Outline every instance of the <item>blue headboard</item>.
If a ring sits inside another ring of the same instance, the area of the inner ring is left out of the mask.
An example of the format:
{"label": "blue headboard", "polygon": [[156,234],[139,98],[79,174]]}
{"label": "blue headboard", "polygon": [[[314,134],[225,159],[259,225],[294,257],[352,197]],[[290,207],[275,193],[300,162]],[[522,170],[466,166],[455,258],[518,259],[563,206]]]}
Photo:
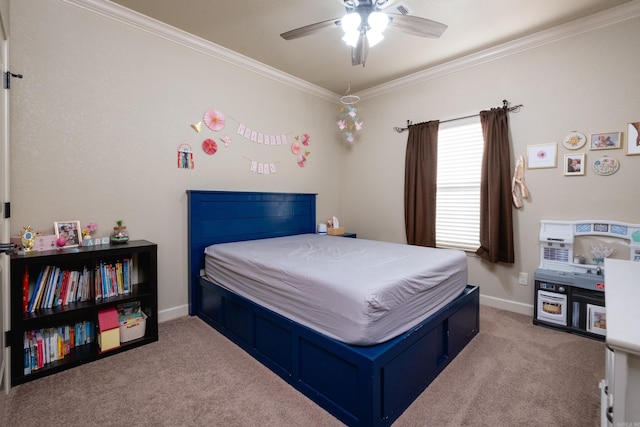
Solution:
{"label": "blue headboard", "polygon": [[189,282],[189,313],[194,316],[192,299],[197,297],[196,288],[200,274],[200,269],[204,268],[204,249],[211,244],[267,238],[315,232],[316,222],[316,194],[308,193],[279,193],[188,190],[188,260]]}

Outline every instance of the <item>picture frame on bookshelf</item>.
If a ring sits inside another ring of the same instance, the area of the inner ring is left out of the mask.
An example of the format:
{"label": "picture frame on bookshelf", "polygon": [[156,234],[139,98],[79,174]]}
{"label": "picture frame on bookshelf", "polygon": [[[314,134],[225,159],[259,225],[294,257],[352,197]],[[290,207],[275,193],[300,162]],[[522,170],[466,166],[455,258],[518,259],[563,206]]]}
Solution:
{"label": "picture frame on bookshelf", "polygon": [[63,247],[78,247],[82,242],[82,237],[80,221],[76,220],[70,221],[54,221],[54,227],[56,239],[60,239],[61,237],[66,239],[66,243]]}

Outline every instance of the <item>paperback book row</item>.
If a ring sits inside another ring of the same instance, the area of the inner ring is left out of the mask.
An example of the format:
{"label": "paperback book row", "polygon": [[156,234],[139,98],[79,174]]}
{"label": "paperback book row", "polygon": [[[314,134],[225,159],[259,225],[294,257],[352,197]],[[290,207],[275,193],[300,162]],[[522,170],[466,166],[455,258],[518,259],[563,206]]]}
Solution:
{"label": "paperback book row", "polygon": [[93,271],[85,266],[82,271],[66,270],[53,266],[44,266],[33,286],[29,286],[28,274],[25,270],[25,280],[23,280],[23,304],[24,312],[34,312],[40,309],[49,309],[60,306],[65,306],[71,303],[115,296],[131,292],[132,259],[124,259],[110,264],[102,262]]}
{"label": "paperback book row", "polygon": [[73,348],[92,343],[94,326],[91,321],[84,321],[71,325],[26,331],[24,335],[24,374],[26,375],[43,368],[48,364],[62,359],[70,353]]}

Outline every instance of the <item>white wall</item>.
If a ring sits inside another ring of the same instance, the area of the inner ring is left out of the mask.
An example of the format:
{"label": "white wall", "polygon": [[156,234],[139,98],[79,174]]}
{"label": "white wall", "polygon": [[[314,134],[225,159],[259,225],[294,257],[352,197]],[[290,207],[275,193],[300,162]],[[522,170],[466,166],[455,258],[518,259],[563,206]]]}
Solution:
{"label": "white wall", "polygon": [[[159,243],[160,271],[160,309],[167,311],[187,304],[185,189],[217,189],[319,192],[318,220],[337,214],[348,229],[363,238],[404,242],[403,191],[406,134],[395,134],[392,127],[434,119],[447,119],[502,105],[503,98],[525,107],[510,116],[514,155],[525,154],[527,145],[561,141],[572,130],[590,133],[625,131],[627,122],[640,120],[637,75],[640,63],[634,42],[640,38],[640,18],[634,18],[389,92],[362,100],[360,107],[365,126],[355,145],[346,148],[335,131],[336,105],[309,92],[271,79],[58,0],[12,2],[11,12],[11,54],[13,71],[26,77],[12,85],[12,170],[11,174],[12,230],[16,233],[26,223],[51,233],[53,220],[76,220],[100,223],[99,233],[106,235],[116,220],[123,219],[135,238],[144,238]],[[561,168],[525,171],[532,198],[522,210],[514,212],[516,259],[515,265],[492,265],[470,256],[470,282],[480,286],[483,302],[527,313],[533,300],[533,273],[538,263],[538,232],[540,219],[607,219],[639,223],[638,206],[640,187],[636,185],[640,156],[625,156],[626,148],[605,152],[621,161],[621,170],[611,177],[600,177],[588,170],[585,176],[563,177]],[[312,142],[308,166],[301,170],[287,149],[264,149],[234,136],[239,121],[264,132],[310,133]],[[197,134],[189,128],[208,108],[217,108],[227,115],[232,144],[210,158],[198,148],[205,134]],[[196,169],[180,170],[175,167],[177,146],[184,140],[194,146]],[[268,177],[248,172],[248,158],[277,162],[278,174]],[[519,271],[529,272],[529,286],[517,285]],[[583,151],[591,162],[599,152]],[[559,164],[568,151],[559,147]]]}
{"label": "white wall", "polygon": [[[184,308],[187,302],[186,189],[222,189],[318,193],[318,218],[340,213],[339,190],[342,175],[337,165],[341,148],[332,126],[336,105],[299,89],[253,73],[242,68],[58,0],[14,1],[11,8],[11,68],[25,76],[11,88],[11,170],[12,234],[28,224],[45,233],[53,233],[53,221],[78,220],[84,225],[91,221],[99,224],[97,235],[107,236],[117,220],[123,220],[133,239],[146,239],[159,244],[159,309]],[[308,133],[311,137],[307,167],[299,168],[288,146],[264,147],[235,135],[239,122],[267,134],[287,134],[290,143],[297,134]],[[224,113],[228,123],[223,132],[215,133],[205,128],[199,135],[189,126],[201,120],[205,111],[214,107]],[[193,146],[195,170],[177,169],[177,149],[183,141]],[[204,138],[232,136],[229,148],[218,141],[218,152],[210,157],[199,148]],[[266,177],[249,171],[250,159],[275,164],[277,173]]]}
{"label": "white wall", "polygon": [[[345,158],[344,219],[360,237],[405,242],[403,207],[404,161],[407,133],[398,134],[391,129],[395,126],[405,127],[407,118],[415,123],[436,119],[447,119],[476,113],[483,109],[502,106],[502,99],[525,106],[518,113],[509,114],[514,155],[526,155],[526,145],[558,142],[558,164],[562,164],[565,153],[585,152],[587,164],[605,154],[622,162],[619,172],[609,177],[598,176],[589,169],[584,176],[565,177],[561,168],[526,170],[525,178],[532,195],[522,210],[514,210],[515,265],[493,265],[473,256],[469,256],[470,282],[479,285],[484,303],[503,306],[503,300],[513,301],[505,307],[529,313],[533,302],[533,273],[539,262],[538,232],[540,219],[605,219],[640,223],[640,188],[638,184],[640,156],[626,156],[626,140],[621,149],[603,151],[567,150],[560,144],[565,135],[575,130],[583,133],[626,132],[627,122],[640,121],[640,99],[637,95],[640,57],[637,53],[637,42],[640,38],[640,18],[629,20],[439,77],[367,99],[361,104],[365,125],[359,141]],[[529,286],[517,285],[519,271],[529,272]]]}

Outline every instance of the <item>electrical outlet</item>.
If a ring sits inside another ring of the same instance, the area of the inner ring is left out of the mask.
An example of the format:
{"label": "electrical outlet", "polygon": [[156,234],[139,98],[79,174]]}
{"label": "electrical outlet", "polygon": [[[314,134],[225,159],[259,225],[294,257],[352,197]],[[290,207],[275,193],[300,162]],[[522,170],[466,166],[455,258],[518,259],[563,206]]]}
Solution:
{"label": "electrical outlet", "polygon": [[528,285],[528,273],[524,272],[520,272],[519,274],[518,283],[525,286]]}

